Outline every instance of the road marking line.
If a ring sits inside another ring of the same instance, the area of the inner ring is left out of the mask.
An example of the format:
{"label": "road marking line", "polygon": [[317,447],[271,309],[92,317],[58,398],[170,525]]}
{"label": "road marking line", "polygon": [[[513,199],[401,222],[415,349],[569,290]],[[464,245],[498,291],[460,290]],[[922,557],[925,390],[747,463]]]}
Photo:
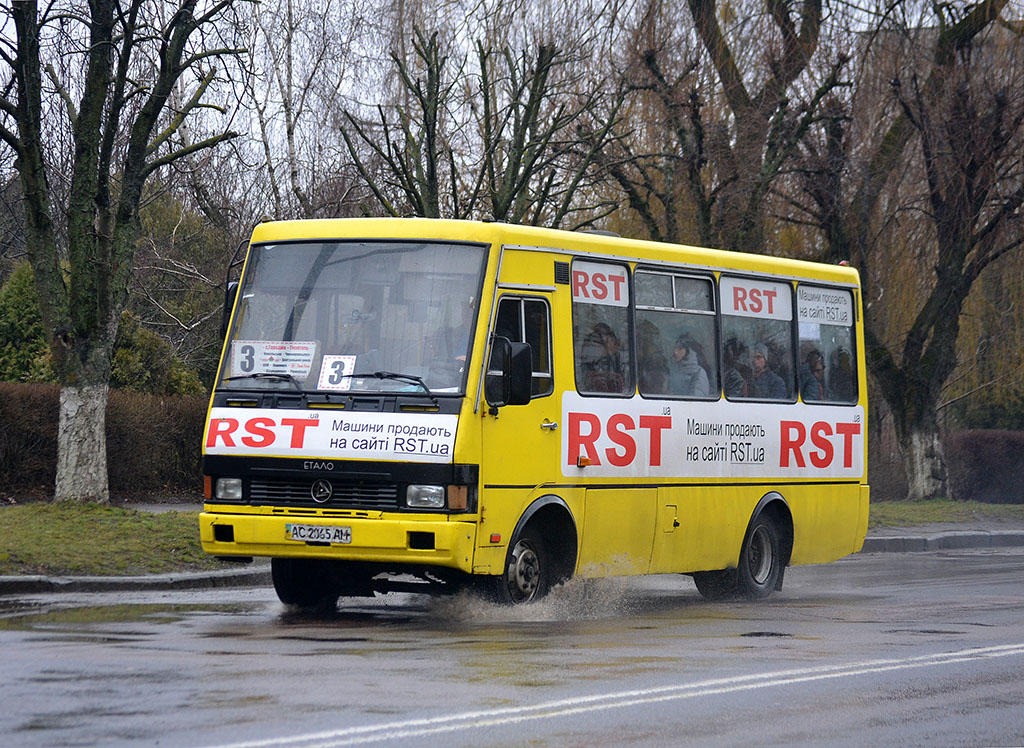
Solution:
{"label": "road marking line", "polygon": [[212,746],[209,748],[272,748],[276,747],[329,748],[405,738],[420,737],[475,728],[503,726],[531,720],[547,719],[597,711],[716,695],[816,681],[928,667],[984,659],[1024,655],[1024,643],[1019,643],[896,659],[881,659],[843,665],[811,667],[701,681],[690,684],[681,684],[571,698],[518,707],[510,707],[352,727],[329,731]]}

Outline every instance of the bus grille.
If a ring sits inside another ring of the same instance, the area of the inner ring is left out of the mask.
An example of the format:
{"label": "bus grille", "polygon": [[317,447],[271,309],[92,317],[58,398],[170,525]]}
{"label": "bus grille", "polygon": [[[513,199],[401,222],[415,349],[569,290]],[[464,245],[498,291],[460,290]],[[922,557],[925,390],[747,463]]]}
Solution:
{"label": "bus grille", "polygon": [[332,488],[332,495],[327,501],[315,502],[312,497],[313,479],[299,480],[271,478],[260,478],[252,481],[250,487],[250,499],[252,503],[262,503],[328,507],[335,508],[350,507],[355,508],[396,509],[399,504],[399,486],[393,483],[350,483],[334,480],[328,480]]}

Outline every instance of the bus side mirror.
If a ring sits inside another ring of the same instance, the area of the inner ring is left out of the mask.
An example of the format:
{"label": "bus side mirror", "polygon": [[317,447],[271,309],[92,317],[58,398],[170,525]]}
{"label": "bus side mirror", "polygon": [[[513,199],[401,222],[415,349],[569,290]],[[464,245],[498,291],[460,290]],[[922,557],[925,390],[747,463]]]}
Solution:
{"label": "bus side mirror", "polygon": [[228,329],[231,314],[237,295],[239,285],[238,282],[229,282],[226,289],[224,305],[222,313],[221,334],[222,339],[226,336]]}
{"label": "bus side mirror", "polygon": [[532,350],[530,344],[513,342],[504,337],[495,337],[492,344],[491,357],[485,381],[485,395],[487,402],[491,407],[491,414],[496,413],[497,408],[509,405],[522,405],[530,402],[532,391]]}
{"label": "bus side mirror", "polygon": [[509,373],[508,371],[509,389],[506,405],[521,405],[530,403],[532,391],[532,349],[528,343],[511,343]]}

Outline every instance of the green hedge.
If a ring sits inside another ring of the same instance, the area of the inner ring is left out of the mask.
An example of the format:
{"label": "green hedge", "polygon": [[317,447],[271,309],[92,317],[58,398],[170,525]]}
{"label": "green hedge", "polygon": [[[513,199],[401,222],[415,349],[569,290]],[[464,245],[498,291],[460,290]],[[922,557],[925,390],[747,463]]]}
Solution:
{"label": "green hedge", "polygon": [[1024,504],[1024,431],[974,429],[955,432],[945,436],[944,445],[953,498],[990,503]]}
{"label": "green hedge", "polygon": [[[198,497],[201,493],[201,438],[208,400],[203,396],[157,396],[111,389],[106,416],[109,483],[112,495],[128,499],[159,493]],[[52,495],[55,476],[59,389],[56,385],[0,383],[0,494],[15,497],[19,495],[43,496]]]}
{"label": "green hedge", "polygon": [[[201,441],[207,403],[205,396],[156,396],[111,389],[107,412],[107,441],[110,490],[114,496],[129,499],[157,493],[198,497],[201,491]],[[0,496],[52,496],[55,471],[59,391],[56,385],[0,383]],[[945,446],[954,497],[992,503],[1024,503],[1024,431],[970,430],[946,435]]]}

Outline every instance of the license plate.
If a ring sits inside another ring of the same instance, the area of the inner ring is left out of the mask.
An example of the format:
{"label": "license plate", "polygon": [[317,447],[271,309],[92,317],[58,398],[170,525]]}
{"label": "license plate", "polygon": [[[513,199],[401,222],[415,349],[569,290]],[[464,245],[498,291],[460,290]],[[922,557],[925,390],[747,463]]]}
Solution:
{"label": "license plate", "polygon": [[285,524],[285,539],[302,542],[322,542],[347,544],[351,543],[351,527],[298,524]]}

